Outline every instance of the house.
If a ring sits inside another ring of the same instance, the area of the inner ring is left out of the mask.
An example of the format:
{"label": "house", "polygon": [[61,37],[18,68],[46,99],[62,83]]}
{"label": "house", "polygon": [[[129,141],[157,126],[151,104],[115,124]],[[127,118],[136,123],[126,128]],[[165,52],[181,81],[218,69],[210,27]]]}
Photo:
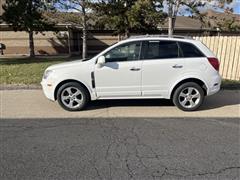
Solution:
{"label": "house", "polygon": [[[58,32],[49,31],[42,33],[44,34],[39,33],[34,35],[35,51],[37,55],[59,55],[64,54],[79,55],[81,54],[82,44],[81,35],[82,37],[82,28],[78,24],[78,22],[73,23],[69,23],[69,20],[61,17],[64,17],[64,13],[60,13],[47,15],[51,18],[55,18],[57,22],[56,28]],[[28,53],[28,48],[29,44],[28,39],[28,34],[25,32],[15,32],[6,24],[2,23],[0,26],[0,43],[5,44],[7,50],[4,50],[4,54],[24,55]],[[199,20],[190,17],[182,16],[176,17],[175,34],[189,36],[212,35],[219,35],[220,32],[223,35],[239,35],[239,32],[218,31],[218,29],[210,27],[204,27]],[[112,35],[114,31],[112,30],[98,30],[91,28],[88,32],[87,49],[88,47],[88,56],[92,56],[96,54],[110,45],[116,43],[120,38]],[[158,30],[149,32],[149,34],[167,34],[167,22],[161,26],[159,26]],[[71,13],[71,19],[75,19],[77,21],[80,15],[76,13]],[[132,35],[141,34],[141,32],[131,32]],[[237,18],[240,17],[238,14]]]}

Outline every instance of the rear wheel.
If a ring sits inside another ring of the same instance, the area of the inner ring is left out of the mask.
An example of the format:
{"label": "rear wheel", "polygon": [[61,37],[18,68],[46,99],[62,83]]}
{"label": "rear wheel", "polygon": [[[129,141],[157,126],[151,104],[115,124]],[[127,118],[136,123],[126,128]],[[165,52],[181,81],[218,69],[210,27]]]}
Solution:
{"label": "rear wheel", "polygon": [[82,109],[85,107],[89,100],[89,96],[87,90],[78,83],[74,82],[70,82],[65,84],[60,87],[57,93],[57,98],[58,102],[62,108],[63,107],[65,110],[72,111],[77,111]]}
{"label": "rear wheel", "polygon": [[199,108],[201,105],[204,99],[204,92],[202,88],[196,83],[192,82],[188,82],[183,84],[176,89],[173,96],[173,103],[180,109],[184,111],[193,111]]}

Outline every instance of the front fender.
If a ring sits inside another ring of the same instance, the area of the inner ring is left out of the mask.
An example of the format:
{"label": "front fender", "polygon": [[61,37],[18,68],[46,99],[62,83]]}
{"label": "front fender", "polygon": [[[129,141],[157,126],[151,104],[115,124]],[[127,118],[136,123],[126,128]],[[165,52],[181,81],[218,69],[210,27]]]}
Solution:
{"label": "front fender", "polygon": [[77,79],[73,78],[69,78],[71,77],[64,79],[62,79],[60,80],[55,83],[54,88],[54,94],[55,94],[57,89],[58,89],[60,84],[64,84],[65,81],[66,83],[69,82],[74,81],[79,83],[86,87],[86,88],[88,91],[91,97],[90,96],[91,100],[95,100],[96,98],[96,94],[92,87],[91,86],[91,85],[82,80]]}

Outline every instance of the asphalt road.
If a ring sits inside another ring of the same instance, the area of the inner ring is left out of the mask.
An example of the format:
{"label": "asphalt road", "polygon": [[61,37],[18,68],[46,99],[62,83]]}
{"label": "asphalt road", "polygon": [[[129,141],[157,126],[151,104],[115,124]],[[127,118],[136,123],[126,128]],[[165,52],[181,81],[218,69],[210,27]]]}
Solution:
{"label": "asphalt road", "polygon": [[121,179],[125,180],[130,179],[144,180],[157,179],[196,179],[227,180],[240,178],[240,118],[114,118],[101,119],[95,118],[93,119],[4,119],[0,120],[0,179],[3,180],[73,180],[82,179],[86,180],[97,179]]}

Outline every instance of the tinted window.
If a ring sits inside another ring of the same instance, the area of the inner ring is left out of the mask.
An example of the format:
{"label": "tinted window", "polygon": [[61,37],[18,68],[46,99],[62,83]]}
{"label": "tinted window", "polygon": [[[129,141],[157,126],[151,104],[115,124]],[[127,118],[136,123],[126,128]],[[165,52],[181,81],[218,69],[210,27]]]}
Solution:
{"label": "tinted window", "polygon": [[203,53],[199,50],[193,45],[189,43],[181,42],[179,42],[179,46],[180,46],[184,57],[204,57]]}
{"label": "tinted window", "polygon": [[139,60],[140,50],[141,42],[132,42],[134,43],[129,43],[121,45],[117,47],[116,47],[105,54],[106,62],[113,62],[126,61],[130,61]]}
{"label": "tinted window", "polygon": [[172,58],[176,58],[181,57],[181,53],[179,48],[177,42],[173,41],[148,41],[150,42],[146,42],[145,45],[144,50],[145,52],[143,56],[144,59],[157,59]]}

